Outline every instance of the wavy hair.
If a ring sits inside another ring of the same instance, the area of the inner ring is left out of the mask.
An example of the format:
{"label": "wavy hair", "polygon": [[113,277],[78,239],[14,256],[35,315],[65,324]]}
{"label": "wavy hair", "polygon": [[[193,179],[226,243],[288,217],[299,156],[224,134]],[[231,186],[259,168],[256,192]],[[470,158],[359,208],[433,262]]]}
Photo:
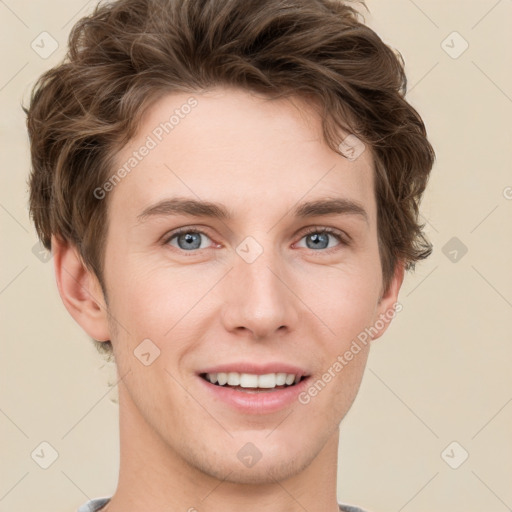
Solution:
{"label": "wavy hair", "polygon": [[[50,251],[52,234],[75,245],[84,263],[95,273],[103,287],[103,260],[107,229],[107,200],[99,200],[92,192],[112,175],[115,154],[135,135],[143,112],[161,97],[174,91],[195,92],[221,85],[233,86],[275,98],[297,95],[315,99],[320,108],[324,138],[332,150],[339,152],[340,130],[354,134],[372,148],[375,164],[375,189],[379,249],[384,286],[387,290],[398,260],[408,269],[414,269],[415,262],[430,256],[432,248],[419,221],[419,206],[435,157],[419,113],[405,100],[406,80],[403,61],[399,53],[387,46],[373,30],[366,26],[351,3],[338,0],[119,0],[97,5],[92,14],[79,20],[69,34],[68,51],[62,62],[39,77],[31,92],[29,108],[25,108],[31,150],[30,213],[41,242]],[[102,351],[111,351],[111,343],[96,343]]]}

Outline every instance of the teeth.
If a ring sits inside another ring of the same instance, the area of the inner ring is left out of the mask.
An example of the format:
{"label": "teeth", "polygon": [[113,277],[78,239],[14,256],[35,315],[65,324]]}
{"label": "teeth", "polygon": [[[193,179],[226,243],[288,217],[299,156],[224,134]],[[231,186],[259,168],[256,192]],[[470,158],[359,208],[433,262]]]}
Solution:
{"label": "teeth", "polygon": [[286,373],[277,373],[276,376],[276,385],[285,385],[286,379]]}
{"label": "teeth", "polygon": [[233,372],[226,373],[221,372],[217,373],[206,373],[206,379],[215,385],[217,383],[222,386],[226,385],[233,386],[239,386],[243,388],[258,388],[271,389],[280,386],[297,384],[301,379],[300,375],[281,373],[273,373],[261,375]]}
{"label": "teeth", "polygon": [[230,372],[229,374],[228,372],[228,377],[227,384],[231,386],[239,386],[240,384],[240,374],[234,372]]}
{"label": "teeth", "polygon": [[257,375],[247,374],[240,374],[240,386],[244,388],[257,388],[258,386],[258,380],[259,380]]}
{"label": "teeth", "polygon": [[287,374],[286,377],[285,381],[286,385],[292,385],[294,383],[295,379],[295,375],[291,374]]}
{"label": "teeth", "polygon": [[258,387],[263,388],[268,388],[268,389],[276,387],[276,375],[274,374],[263,374],[265,375],[260,375],[258,378]]}

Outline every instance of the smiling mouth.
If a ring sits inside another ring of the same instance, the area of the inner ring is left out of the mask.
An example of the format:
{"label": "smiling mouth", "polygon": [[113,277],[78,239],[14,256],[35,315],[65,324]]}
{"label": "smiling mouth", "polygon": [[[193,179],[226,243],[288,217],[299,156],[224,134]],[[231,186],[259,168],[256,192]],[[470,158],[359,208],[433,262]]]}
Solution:
{"label": "smiling mouth", "polygon": [[270,392],[292,387],[309,377],[292,374],[282,373],[271,373],[262,375],[243,373],[232,372],[226,373],[203,373],[199,376],[211,384],[220,387],[224,387],[243,392]]}

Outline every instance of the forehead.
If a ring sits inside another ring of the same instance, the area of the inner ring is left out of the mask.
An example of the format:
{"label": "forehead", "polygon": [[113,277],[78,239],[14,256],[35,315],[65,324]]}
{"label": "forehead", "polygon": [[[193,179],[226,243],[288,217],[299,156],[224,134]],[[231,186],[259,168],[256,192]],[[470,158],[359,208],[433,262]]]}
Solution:
{"label": "forehead", "polygon": [[[117,154],[114,172],[124,167],[123,175],[110,194],[114,209],[121,208],[126,212],[139,213],[151,204],[170,196],[201,198],[229,205],[231,212],[260,210],[264,208],[289,208],[302,198],[310,200],[327,196],[342,196],[366,204],[370,220],[375,214],[373,183],[373,162],[371,151],[365,151],[353,162],[330,150],[323,138],[321,118],[304,99],[297,97],[275,100],[237,89],[217,88],[201,93],[173,93],[160,98],[144,114],[135,137]],[[341,141],[348,134],[340,134]]]}

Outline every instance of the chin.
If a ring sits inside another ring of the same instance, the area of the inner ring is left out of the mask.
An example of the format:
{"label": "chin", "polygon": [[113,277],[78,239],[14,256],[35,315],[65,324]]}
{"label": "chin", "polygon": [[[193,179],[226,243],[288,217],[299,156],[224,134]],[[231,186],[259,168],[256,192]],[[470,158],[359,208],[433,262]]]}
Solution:
{"label": "chin", "polygon": [[254,467],[240,469],[240,464],[235,465],[231,463],[226,465],[222,468],[217,467],[214,469],[215,473],[210,475],[216,478],[234,484],[259,485],[272,485],[278,482],[284,481],[300,473],[307,465],[307,462],[301,465],[296,460],[267,461],[265,464],[261,459]]}
{"label": "chin", "polygon": [[[311,464],[317,453],[308,453],[304,444],[297,443],[294,450],[285,452],[277,447],[273,453],[262,451],[260,459],[250,465],[250,461],[245,465],[243,461],[245,452],[240,453],[237,449],[233,450],[229,449],[222,453],[209,453],[205,458],[205,454],[196,453],[190,454],[189,463],[198,470],[216,479],[234,484],[264,485],[269,484],[274,484],[278,481],[284,481],[298,474]],[[251,452],[250,448],[247,453]]]}

